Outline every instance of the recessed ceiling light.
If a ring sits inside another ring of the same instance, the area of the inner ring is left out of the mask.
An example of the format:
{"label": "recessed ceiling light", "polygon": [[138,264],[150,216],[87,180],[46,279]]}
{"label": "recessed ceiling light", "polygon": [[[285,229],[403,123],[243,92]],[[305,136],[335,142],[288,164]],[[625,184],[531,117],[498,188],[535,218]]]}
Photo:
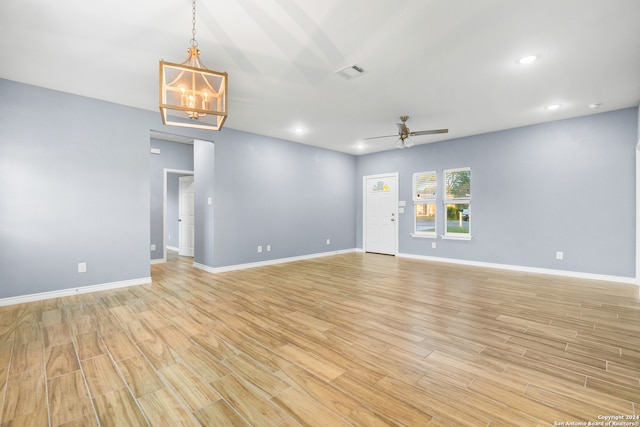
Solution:
{"label": "recessed ceiling light", "polygon": [[520,64],[529,64],[537,60],[539,58],[535,55],[529,55],[531,56],[527,56],[520,58],[517,62]]}
{"label": "recessed ceiling light", "polygon": [[588,105],[589,109],[596,109],[600,107],[601,105],[601,103],[592,103]]}
{"label": "recessed ceiling light", "polygon": [[300,134],[304,132],[304,129],[300,127],[296,127],[295,129],[294,127],[294,132],[298,134]]}
{"label": "recessed ceiling light", "polygon": [[561,104],[553,104],[546,106],[546,109],[549,110],[556,110],[560,108],[561,106]]}

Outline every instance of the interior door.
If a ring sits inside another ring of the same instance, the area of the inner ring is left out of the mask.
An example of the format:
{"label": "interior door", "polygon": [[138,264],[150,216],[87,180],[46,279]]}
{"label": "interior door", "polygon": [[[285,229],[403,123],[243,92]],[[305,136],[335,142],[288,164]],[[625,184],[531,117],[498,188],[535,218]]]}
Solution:
{"label": "interior door", "polygon": [[179,255],[184,256],[194,256],[194,242],[195,238],[194,223],[194,176],[179,177]]}
{"label": "interior door", "polygon": [[371,252],[395,255],[397,251],[397,212],[398,200],[397,181],[398,179],[397,174],[379,175],[364,177],[364,190],[365,194],[364,219],[365,228],[364,231],[364,251]]}

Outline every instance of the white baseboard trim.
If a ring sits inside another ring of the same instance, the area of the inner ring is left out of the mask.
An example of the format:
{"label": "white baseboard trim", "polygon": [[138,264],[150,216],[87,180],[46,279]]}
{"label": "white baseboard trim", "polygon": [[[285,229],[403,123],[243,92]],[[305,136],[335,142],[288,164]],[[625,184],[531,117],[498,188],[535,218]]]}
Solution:
{"label": "white baseboard trim", "polygon": [[551,269],[513,265],[493,263],[473,261],[419,255],[400,253],[396,254],[399,257],[421,260],[473,266],[498,269],[508,270],[520,272],[535,273],[553,275],[566,277],[606,281],[638,285],[634,277],[614,276],[572,271]]}
{"label": "white baseboard trim", "polygon": [[157,264],[166,263],[166,260],[162,258],[158,258],[160,259],[152,259],[150,262],[151,265]]}
{"label": "white baseboard trim", "polygon": [[179,248],[178,247],[168,246],[167,244],[166,248],[167,250],[176,251],[174,252],[179,252]]}
{"label": "white baseboard trim", "polygon": [[264,261],[219,267],[212,267],[202,264],[194,262],[193,266],[197,268],[214,274],[232,271],[241,270],[265,266],[287,263],[296,261],[307,260],[341,254],[352,253],[357,251],[354,247],[353,249],[341,250],[320,253],[284,258],[275,259]]}
{"label": "white baseboard trim", "polygon": [[151,277],[146,277],[142,278],[101,284],[85,286],[40,293],[4,298],[0,299],[0,306],[5,306],[55,298],[88,293],[121,288],[126,287],[148,284],[152,282]]}

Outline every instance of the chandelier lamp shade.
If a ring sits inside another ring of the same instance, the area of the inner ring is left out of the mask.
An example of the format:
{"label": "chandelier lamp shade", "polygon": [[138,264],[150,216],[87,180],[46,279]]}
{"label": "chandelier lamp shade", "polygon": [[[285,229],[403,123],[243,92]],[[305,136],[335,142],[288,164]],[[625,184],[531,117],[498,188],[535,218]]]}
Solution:
{"label": "chandelier lamp shade", "polygon": [[192,2],[192,34],[191,45],[188,50],[189,57],[181,64],[160,61],[160,111],[164,125],[210,130],[220,130],[227,117],[227,73],[209,70],[200,63],[200,52],[195,36],[195,0]]}

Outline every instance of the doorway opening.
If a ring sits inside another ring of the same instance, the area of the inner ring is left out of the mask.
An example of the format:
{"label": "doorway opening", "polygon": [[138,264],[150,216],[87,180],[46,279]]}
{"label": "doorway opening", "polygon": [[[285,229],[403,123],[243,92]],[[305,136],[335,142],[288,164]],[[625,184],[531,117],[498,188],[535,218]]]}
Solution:
{"label": "doorway opening", "polygon": [[195,224],[194,217],[195,208],[194,203],[194,175],[187,176],[179,176],[178,219],[178,236],[179,248],[178,252],[180,256],[194,257],[194,247],[195,237],[194,228]]}
{"label": "doorway opening", "polygon": [[[194,171],[164,168],[164,173],[163,196],[163,228],[162,262],[167,262],[167,249],[180,253],[181,247],[181,242],[186,242],[186,246],[191,246],[191,255],[185,254],[185,256],[193,256],[193,206],[194,200],[193,195],[185,197],[187,205],[192,205],[182,208],[191,213],[191,218],[184,223],[192,227],[180,227],[180,216],[181,212],[180,207],[180,178],[191,177],[191,189],[193,189],[193,181]],[[190,233],[188,236],[180,235],[186,232]]]}

